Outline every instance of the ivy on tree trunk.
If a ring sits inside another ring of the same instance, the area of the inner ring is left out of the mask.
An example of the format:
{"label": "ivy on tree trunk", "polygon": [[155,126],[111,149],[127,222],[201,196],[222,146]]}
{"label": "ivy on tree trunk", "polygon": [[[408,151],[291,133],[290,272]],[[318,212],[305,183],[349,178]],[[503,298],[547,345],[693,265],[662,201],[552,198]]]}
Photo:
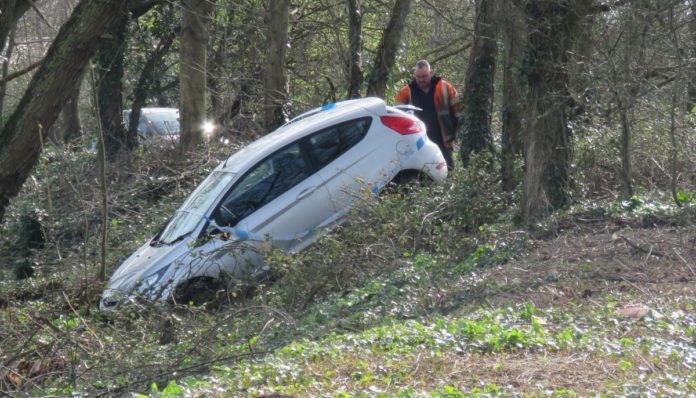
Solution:
{"label": "ivy on tree trunk", "polygon": [[530,28],[529,38],[528,109],[529,121],[525,138],[525,161],[526,171],[522,204],[523,216],[528,226],[533,225],[552,210],[561,208],[569,204],[569,170],[573,147],[571,133],[568,123],[569,104],[568,85],[569,80],[567,64],[569,59],[569,54],[580,30],[580,23],[592,4],[592,0],[562,0],[530,0],[523,3]]}
{"label": "ivy on tree trunk", "polygon": [[515,160],[523,154],[522,120],[524,97],[524,85],[522,81],[522,70],[523,56],[525,49],[525,29],[523,16],[518,8],[513,6],[509,0],[504,3],[506,11],[499,19],[502,31],[504,50],[503,81],[501,119],[501,180],[503,190],[507,192],[513,191],[518,182],[515,178],[514,174]]}
{"label": "ivy on tree trunk", "polygon": [[401,38],[407,17],[410,11],[411,4],[411,0],[396,0],[395,4],[392,10],[391,17],[387,26],[383,32],[382,38],[377,50],[368,82],[367,95],[384,98],[386,90],[386,86],[396,59],[396,54],[401,44]]}
{"label": "ivy on tree trunk", "polygon": [[466,88],[462,99],[465,118],[460,133],[460,153],[462,162],[466,168],[471,153],[479,153],[485,150],[492,150],[492,143],[491,122],[492,116],[497,46],[496,38],[497,32],[494,15],[495,9],[494,0],[478,0],[474,36],[474,41],[470,54],[466,78]]}
{"label": "ivy on tree trunk", "polygon": [[117,18],[102,38],[99,50],[95,58],[95,63],[100,120],[104,134],[104,142],[107,158],[114,159],[119,152],[134,148],[137,144],[136,137],[128,137],[123,125],[122,108],[122,97],[123,89],[125,48],[127,27],[129,18],[126,12],[118,13]]}
{"label": "ivy on tree trunk", "polygon": [[349,28],[349,46],[348,73],[349,77],[348,82],[348,98],[359,98],[363,81],[363,72],[361,66],[362,36],[362,19],[361,0],[348,0],[348,6]]}
{"label": "ivy on tree trunk", "polygon": [[287,101],[287,92],[286,59],[288,38],[289,16],[289,0],[271,0],[267,15],[268,33],[266,60],[266,67],[264,77],[264,124],[267,129],[273,129],[285,121],[283,107]]}

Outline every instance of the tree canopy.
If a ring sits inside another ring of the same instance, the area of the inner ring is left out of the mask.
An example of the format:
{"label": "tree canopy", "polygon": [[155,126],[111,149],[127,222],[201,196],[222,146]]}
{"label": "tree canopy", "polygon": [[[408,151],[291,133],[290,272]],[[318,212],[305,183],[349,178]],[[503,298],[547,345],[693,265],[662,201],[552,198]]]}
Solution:
{"label": "tree canopy", "polygon": [[[65,104],[91,101],[82,73],[90,59],[96,67],[98,114],[81,105],[87,133],[96,131],[93,120],[99,118],[109,158],[137,147],[135,125],[122,126],[121,110],[133,108],[135,116],[143,106],[182,104],[182,145],[191,148],[199,144],[205,114],[218,135],[233,139],[261,134],[289,117],[309,107],[361,95],[379,95],[391,101],[395,90],[409,79],[415,60],[426,59],[460,91],[460,154],[465,166],[471,154],[491,153],[505,190],[524,189],[519,204],[522,216],[529,225],[572,203],[584,176],[593,173],[579,166],[614,168],[613,179],[624,198],[635,193],[635,160],[642,148],[635,135],[645,125],[639,115],[655,111],[670,135],[654,141],[670,159],[655,159],[676,201],[680,182],[688,182],[692,171],[679,171],[679,166],[691,153],[678,143],[696,99],[693,91],[694,15],[692,2],[636,2],[511,0],[504,2],[482,1],[317,1],[277,2],[260,0],[204,2],[174,2],[147,1],[99,2],[89,6],[109,13],[109,19],[96,23],[82,0],[73,2],[6,0],[0,3],[3,21],[0,41],[5,58],[0,102],[2,109],[0,153],[4,159],[0,187],[0,205],[4,210],[28,176],[42,149],[35,138],[40,129],[43,142]],[[619,125],[619,135],[609,131],[599,137],[609,140],[604,154],[593,163],[581,164],[574,150],[596,134],[593,129]],[[187,42],[179,33],[191,31],[184,24],[187,15],[209,18],[206,34]],[[92,24],[92,30],[79,30],[84,45],[72,46],[70,32]],[[666,121],[660,107],[674,110],[674,122]],[[204,94],[188,99],[197,90]]]}

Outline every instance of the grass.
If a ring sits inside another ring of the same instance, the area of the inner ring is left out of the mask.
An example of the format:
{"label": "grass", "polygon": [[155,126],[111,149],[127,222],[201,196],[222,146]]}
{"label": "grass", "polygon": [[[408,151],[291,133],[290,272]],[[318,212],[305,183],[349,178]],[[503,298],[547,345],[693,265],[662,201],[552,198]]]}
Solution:
{"label": "grass", "polygon": [[[183,379],[181,385],[187,395],[208,394],[219,387],[226,392],[224,396],[258,396],[278,391],[293,396],[493,396],[594,396],[597,392],[610,396],[641,396],[650,392],[663,396],[688,396],[695,392],[693,369],[696,353],[693,336],[695,322],[693,286],[674,282],[677,291],[660,290],[668,295],[660,297],[647,291],[634,291],[615,281],[616,289],[606,286],[603,293],[584,298],[579,297],[552,303],[566,292],[572,292],[573,281],[569,278],[546,289],[547,285],[540,285],[538,289],[554,297],[551,301],[539,300],[536,291],[529,292],[528,299],[539,301],[540,309],[531,301],[512,306],[482,304],[474,311],[475,303],[463,305],[455,314],[443,315],[425,310],[420,316],[404,321],[382,317],[379,325],[357,332],[332,334],[319,339],[296,340],[254,360],[244,361],[236,365],[216,369],[208,377]],[[627,304],[638,302],[649,309],[642,319],[627,319],[617,311]],[[365,292],[322,305],[333,308],[347,304],[354,309]],[[391,299],[392,309],[401,307],[400,301],[408,296],[398,296]],[[527,289],[512,289],[501,294],[515,293],[521,300]],[[515,268],[526,262],[526,258],[506,264],[503,268]],[[364,316],[375,308],[371,305],[362,304]],[[384,283],[374,282],[370,286],[381,286],[381,292],[386,288]],[[672,294],[677,294],[680,300],[673,300]]]}
{"label": "grass", "polygon": [[[351,221],[298,256],[269,253],[269,263],[279,272],[276,283],[257,286],[252,297],[230,297],[231,302],[214,310],[180,305],[165,312],[141,302],[107,318],[95,311],[102,285],[94,281],[98,256],[98,229],[88,215],[96,209],[81,209],[75,203],[90,203],[95,191],[73,183],[90,161],[69,155],[69,172],[60,173],[57,160],[53,196],[58,204],[50,216],[44,215],[46,188],[39,183],[16,202],[2,231],[4,239],[1,252],[6,262],[0,281],[0,395],[35,396],[269,397],[586,397],[693,396],[696,392],[696,214],[691,207],[676,209],[657,198],[584,205],[553,217],[535,233],[519,230],[511,220],[512,197],[493,201],[484,194],[498,189],[484,168],[474,168],[456,175],[449,183],[371,199],[370,206],[353,212]],[[144,157],[114,176],[109,261],[111,270],[161,222],[216,159],[212,152],[189,165],[175,159]],[[23,256],[35,269],[34,277],[16,282],[12,270],[21,216],[37,208],[48,241]],[[176,170],[189,170],[185,179]]]}

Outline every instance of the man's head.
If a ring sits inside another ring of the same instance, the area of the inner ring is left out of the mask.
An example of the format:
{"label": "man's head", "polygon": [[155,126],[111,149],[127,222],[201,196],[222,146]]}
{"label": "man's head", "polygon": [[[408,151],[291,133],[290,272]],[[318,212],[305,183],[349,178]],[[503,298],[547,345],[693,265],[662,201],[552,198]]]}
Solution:
{"label": "man's head", "polygon": [[422,90],[428,92],[431,86],[431,81],[434,73],[429,64],[427,60],[419,60],[416,64],[414,75],[415,80],[418,87]]}

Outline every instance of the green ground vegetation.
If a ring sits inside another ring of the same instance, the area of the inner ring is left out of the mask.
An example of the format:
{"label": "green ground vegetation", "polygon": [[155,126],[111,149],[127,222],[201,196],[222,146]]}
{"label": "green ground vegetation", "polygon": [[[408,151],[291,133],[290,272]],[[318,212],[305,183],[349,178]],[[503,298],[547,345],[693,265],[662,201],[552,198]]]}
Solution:
{"label": "green ground vegetation", "polygon": [[[283,397],[592,397],[693,396],[696,392],[696,213],[694,202],[677,208],[666,194],[646,193],[627,200],[577,200],[574,207],[554,215],[531,231],[517,227],[516,193],[502,195],[486,159],[475,159],[470,169],[457,171],[445,184],[414,186],[366,199],[339,228],[302,253],[292,256],[270,251],[267,257],[277,280],[229,293],[206,306],[181,305],[165,310],[141,302],[108,317],[97,312],[97,303],[103,284],[96,280],[100,254],[98,184],[92,154],[55,148],[45,153],[46,161],[11,209],[2,231],[0,287],[0,393],[19,396]],[[128,165],[111,170],[107,264],[110,271],[162,224],[185,196],[231,148],[202,150],[195,160],[182,161],[166,151],[145,149],[130,158]]]}

